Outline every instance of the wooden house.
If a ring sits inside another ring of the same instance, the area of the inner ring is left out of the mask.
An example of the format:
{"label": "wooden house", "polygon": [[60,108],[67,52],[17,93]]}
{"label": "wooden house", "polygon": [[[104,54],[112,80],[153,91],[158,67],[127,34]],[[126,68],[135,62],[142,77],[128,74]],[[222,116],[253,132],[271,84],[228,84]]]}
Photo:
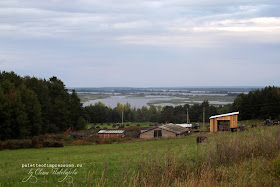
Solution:
{"label": "wooden house", "polygon": [[231,112],[233,113],[229,113],[220,115],[211,116],[210,119],[210,132],[227,131],[235,131],[237,128],[238,116],[239,112]]}
{"label": "wooden house", "polygon": [[151,127],[146,130],[142,130],[140,136],[140,138],[145,139],[150,139],[159,137],[168,138],[180,136],[186,135],[189,133],[188,129],[184,128],[174,124],[164,124],[166,125],[158,126]]}

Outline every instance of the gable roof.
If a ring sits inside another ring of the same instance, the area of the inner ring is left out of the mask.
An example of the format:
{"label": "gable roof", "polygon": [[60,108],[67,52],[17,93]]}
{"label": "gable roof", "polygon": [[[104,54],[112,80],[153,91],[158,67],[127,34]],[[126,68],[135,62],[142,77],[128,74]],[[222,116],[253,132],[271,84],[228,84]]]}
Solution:
{"label": "gable roof", "polygon": [[147,127],[143,128],[142,126],[141,130],[141,134],[142,133],[155,129],[159,127],[157,126],[149,126],[151,127]]}
{"label": "gable roof", "polygon": [[234,112],[230,113],[224,114],[212,116],[208,119],[212,119],[220,117],[229,116],[233,115],[237,115],[240,113],[238,112]]}
{"label": "gable roof", "polygon": [[165,124],[161,126],[159,126],[159,128],[172,132],[177,133],[175,134],[180,134],[184,133],[188,131],[187,129],[177,125],[170,123],[169,124]]}

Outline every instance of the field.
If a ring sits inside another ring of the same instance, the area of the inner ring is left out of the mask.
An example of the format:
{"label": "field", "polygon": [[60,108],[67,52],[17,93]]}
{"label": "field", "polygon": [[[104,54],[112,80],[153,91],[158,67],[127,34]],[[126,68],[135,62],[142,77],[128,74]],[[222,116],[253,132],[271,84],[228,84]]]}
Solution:
{"label": "field", "polygon": [[109,97],[108,95],[98,94],[94,95],[96,94],[81,93],[78,93],[78,97],[79,97],[82,103],[83,103],[90,100],[103,99]]}
{"label": "field", "polygon": [[76,146],[67,146],[63,148],[30,149],[12,150],[4,150],[0,152],[0,186],[30,186],[30,182],[35,182],[35,178],[31,177],[26,183],[21,181],[30,177],[30,169],[34,171],[38,168],[22,168],[22,164],[80,164],[83,166],[76,168],[78,173],[70,175],[64,180],[65,175],[47,175],[42,172],[51,171],[51,168],[41,168],[41,175],[38,171],[37,176],[36,186],[68,186],[67,182],[73,181],[72,186],[187,186],[275,186],[279,185],[280,163],[280,127],[275,126],[271,127],[262,127],[251,129],[245,132],[231,133],[223,133],[207,134],[208,143],[200,144],[196,144],[196,135],[192,135],[184,138],[164,139],[158,139],[145,141],[141,140],[131,140],[130,142],[113,144]]}
{"label": "field", "polygon": [[[235,100],[236,96],[200,96],[194,95],[196,96],[177,96],[181,98],[182,99],[171,99],[167,101],[166,100],[162,100],[152,101],[147,104],[150,105],[154,105],[159,104],[168,103],[176,105],[181,104],[192,104],[200,102],[203,102],[205,100],[211,101],[226,102],[234,102],[234,98]],[[214,104],[218,106],[220,105],[216,104]]]}
{"label": "field", "polygon": [[[73,177],[75,184],[83,184],[100,179],[104,170],[106,172],[105,176],[109,181],[113,182],[115,174],[118,177],[124,177],[123,175],[129,174],[130,170],[134,170],[136,169],[139,156],[153,154],[149,151],[159,151],[163,153],[169,148],[172,148],[172,150],[178,152],[182,149],[186,149],[194,154],[196,146],[195,143],[195,136],[182,139],[170,139],[147,141],[117,144],[96,145],[80,146],[69,146],[62,148],[29,149],[15,150],[5,150],[0,152],[0,182],[3,186],[10,185],[14,186],[17,185],[24,185],[29,186],[30,183],[22,183],[22,181],[28,174],[30,168],[21,168],[22,164],[42,164],[46,163],[53,164],[58,164],[62,163],[69,164],[82,164],[83,168],[78,168],[78,175]],[[47,177],[48,184],[58,184],[59,177]],[[41,184],[45,183],[44,178],[39,176],[37,184]],[[129,166],[133,166],[133,168],[125,168]],[[49,168],[45,168],[46,171]]]}
{"label": "field", "polygon": [[[139,124],[141,128],[142,127],[148,127],[148,126],[156,124],[157,123],[149,122],[124,122],[125,127],[129,127],[126,125],[129,124],[129,126],[137,126],[137,124]],[[97,127],[98,125],[100,128],[104,128],[105,127],[109,129],[116,129],[119,127],[115,126],[117,127],[113,127],[113,124],[117,124],[118,123],[102,123],[104,124],[99,123],[95,123],[94,125]],[[91,128],[93,124],[91,124],[93,123],[89,123],[88,126],[88,128]],[[121,121],[119,124],[120,125],[121,125]]]}
{"label": "field", "polygon": [[[188,104],[201,103],[205,100],[211,101],[215,102],[219,102],[215,104],[212,105],[218,106],[225,103],[222,102],[234,102],[236,96],[224,96],[204,95],[192,95],[188,96],[176,95],[167,95],[170,97],[167,101],[166,99],[159,100],[155,98],[148,101],[145,100],[146,96],[141,95],[137,95],[122,94],[116,96],[126,96],[127,99],[130,99],[129,103],[130,103],[133,107],[135,103],[141,102],[141,105],[137,106],[141,108],[142,106],[149,105],[160,105],[164,106],[169,104],[170,105],[181,105]],[[84,93],[78,93],[78,97],[80,98],[82,103],[84,103],[91,100],[106,99],[111,98],[109,99],[114,100],[113,95],[100,94],[94,95],[96,94]],[[122,100],[118,101],[122,103]],[[114,106],[109,106],[112,107],[116,107]],[[157,96],[160,97],[160,95]],[[149,98],[149,96],[146,97]],[[223,103],[218,103],[221,102]]]}

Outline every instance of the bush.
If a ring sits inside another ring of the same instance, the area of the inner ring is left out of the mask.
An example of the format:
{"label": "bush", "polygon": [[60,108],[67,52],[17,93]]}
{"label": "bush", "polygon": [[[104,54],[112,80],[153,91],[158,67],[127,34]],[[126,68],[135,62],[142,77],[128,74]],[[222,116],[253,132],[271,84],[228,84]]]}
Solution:
{"label": "bush", "polygon": [[64,145],[62,143],[58,142],[54,142],[53,145],[53,147],[64,147]]}
{"label": "bush", "polygon": [[32,148],[32,144],[31,141],[24,141],[20,144],[20,148]]}
{"label": "bush", "polygon": [[32,146],[34,146],[39,143],[39,138],[40,137],[36,136],[32,138]]}
{"label": "bush", "polygon": [[138,138],[141,132],[140,128],[136,126],[132,126],[127,128],[126,128],[124,133],[126,137],[137,138]]}
{"label": "bush", "polygon": [[10,150],[20,149],[21,148],[21,144],[24,143],[20,140],[8,140],[4,146],[5,149],[12,149]]}
{"label": "bush", "polygon": [[43,144],[44,149],[45,148],[48,147],[52,147],[53,144],[51,142],[47,141],[46,140]]}

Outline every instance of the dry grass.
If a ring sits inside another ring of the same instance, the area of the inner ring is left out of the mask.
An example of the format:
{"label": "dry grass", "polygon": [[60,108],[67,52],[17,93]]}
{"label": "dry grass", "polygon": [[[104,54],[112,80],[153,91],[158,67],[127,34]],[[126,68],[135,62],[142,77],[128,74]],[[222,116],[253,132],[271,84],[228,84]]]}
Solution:
{"label": "dry grass", "polygon": [[161,186],[219,186],[279,186],[280,172],[280,160],[279,156],[280,146],[280,127],[272,128],[258,129],[253,132],[239,133],[227,135],[224,134],[211,138],[209,142],[198,146],[197,149],[197,155],[194,157],[183,151],[178,155],[168,149],[164,154],[151,150],[148,154],[139,156],[137,171],[128,177],[122,180],[122,184],[114,184],[117,186]]}

